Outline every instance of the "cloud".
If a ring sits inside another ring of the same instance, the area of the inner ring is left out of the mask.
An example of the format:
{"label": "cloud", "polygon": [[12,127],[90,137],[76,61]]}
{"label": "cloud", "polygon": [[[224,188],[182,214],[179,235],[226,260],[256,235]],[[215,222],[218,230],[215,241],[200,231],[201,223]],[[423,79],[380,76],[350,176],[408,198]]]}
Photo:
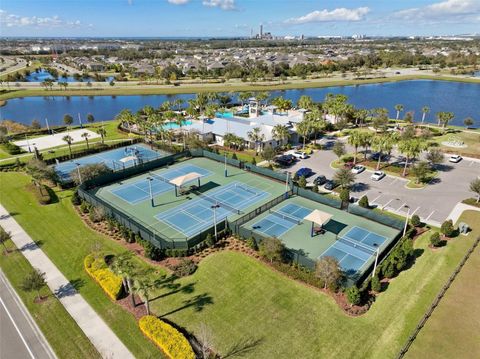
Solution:
{"label": "cloud", "polygon": [[176,5],[182,5],[187,3],[191,0],[166,0],[170,3]]}
{"label": "cloud", "polygon": [[480,1],[476,0],[446,0],[446,1],[435,3],[427,6],[402,10],[394,13],[394,17],[409,21],[428,20],[458,21],[471,20],[478,20],[480,13]]}
{"label": "cloud", "polygon": [[201,3],[205,6],[210,7],[217,7],[223,10],[235,10],[236,8],[235,4],[235,0],[205,0]]}
{"label": "cloud", "polygon": [[30,17],[11,14],[4,10],[0,10],[0,27],[4,26],[9,28],[16,27],[69,27],[71,28],[84,26],[83,25],[80,20],[68,21],[61,18],[57,16],[45,17],[38,17],[34,16]]}
{"label": "cloud", "polygon": [[317,10],[300,17],[288,19],[284,22],[292,24],[302,24],[316,22],[344,21],[359,21],[364,19],[365,15],[369,13],[370,9],[367,7],[361,7],[353,9],[341,8],[337,8],[333,10],[329,11],[326,9],[320,10],[322,11]]}

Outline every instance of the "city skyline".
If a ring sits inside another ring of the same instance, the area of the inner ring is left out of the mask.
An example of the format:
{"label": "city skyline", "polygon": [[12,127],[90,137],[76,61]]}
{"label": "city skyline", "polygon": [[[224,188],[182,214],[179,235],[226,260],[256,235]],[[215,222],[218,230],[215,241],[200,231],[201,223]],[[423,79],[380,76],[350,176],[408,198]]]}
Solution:
{"label": "city skyline", "polygon": [[207,0],[165,0],[152,2],[144,0],[73,1],[65,2],[54,0],[37,1],[23,0],[3,0],[0,11],[0,35],[7,37],[21,36],[90,37],[246,37],[257,34],[262,23],[264,32],[270,32],[276,36],[350,36],[354,34],[364,34],[368,36],[419,36],[469,34],[477,32],[480,19],[480,2],[473,0],[416,1],[410,0],[386,2],[345,0],[341,1],[295,1]]}

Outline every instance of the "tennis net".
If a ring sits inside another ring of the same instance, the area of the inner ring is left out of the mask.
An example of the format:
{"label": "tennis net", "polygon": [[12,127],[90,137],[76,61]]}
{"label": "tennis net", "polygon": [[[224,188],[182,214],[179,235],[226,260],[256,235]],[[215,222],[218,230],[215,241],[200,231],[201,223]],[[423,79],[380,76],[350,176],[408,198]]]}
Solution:
{"label": "tennis net", "polygon": [[199,192],[197,193],[199,197],[208,201],[212,203],[213,204],[218,205],[234,213],[239,214],[242,212],[240,210],[235,208],[230,205],[227,204],[207,195],[200,192]]}
{"label": "tennis net", "polygon": [[149,174],[152,178],[157,179],[166,183],[170,184],[170,180],[169,180],[166,178],[154,173],[150,172],[149,173]]}
{"label": "tennis net", "polygon": [[370,255],[374,255],[376,252],[376,250],[366,245],[348,239],[344,237],[338,237],[338,241],[345,244],[349,246],[357,249],[364,252],[365,253]]}
{"label": "tennis net", "polygon": [[278,217],[291,222],[295,224],[301,224],[301,220],[293,216],[287,215],[283,213],[272,210],[271,210],[268,212]]}
{"label": "tennis net", "polygon": [[258,192],[255,191],[249,188],[237,184],[236,186],[235,184],[235,188],[239,188],[244,191],[252,194],[256,196],[258,195]]}

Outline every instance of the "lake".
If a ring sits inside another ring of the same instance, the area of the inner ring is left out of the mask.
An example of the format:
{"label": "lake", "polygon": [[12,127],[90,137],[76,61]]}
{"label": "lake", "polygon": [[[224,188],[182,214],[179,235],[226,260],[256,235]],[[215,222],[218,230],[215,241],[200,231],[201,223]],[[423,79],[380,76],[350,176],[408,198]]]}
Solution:
{"label": "lake", "polygon": [[[452,111],[455,115],[455,119],[450,123],[456,125],[463,125],[463,120],[470,115],[476,122],[477,127],[480,123],[480,84],[442,81],[418,80],[406,81],[377,84],[369,84],[353,86],[341,86],[322,88],[296,89],[270,92],[272,97],[281,96],[290,99],[295,103],[303,95],[311,96],[316,101],[323,101],[327,93],[344,94],[348,96],[348,101],[357,107],[369,109],[379,107],[386,107],[390,112],[391,117],[397,116],[393,106],[397,104],[403,104],[405,109],[401,116],[408,111],[415,111],[414,119],[420,122],[422,114],[420,109],[424,106],[429,106],[432,110],[427,116],[427,121],[436,122],[435,113],[442,111]],[[77,120],[79,114],[84,121],[88,113],[92,113],[97,121],[113,119],[122,109],[128,108],[134,112],[146,105],[157,107],[167,100],[171,101],[177,98],[185,100],[193,98],[194,94],[184,94],[180,95],[147,95],[115,96],[29,97],[8,100],[7,104],[0,108],[0,118],[13,120],[27,124],[31,124],[32,120],[38,119],[44,127],[46,117],[50,125],[62,124],[64,114],[69,113]]]}
{"label": "lake", "polygon": [[[83,78],[80,80],[75,79],[73,76],[66,76],[68,77],[61,76],[61,71],[58,78],[58,79],[53,77],[49,72],[43,69],[39,69],[39,71],[33,71],[27,76],[25,78],[27,82],[43,82],[48,79],[57,82],[82,82],[95,81],[92,77]],[[105,81],[109,82],[115,78],[111,76],[105,79]]]}

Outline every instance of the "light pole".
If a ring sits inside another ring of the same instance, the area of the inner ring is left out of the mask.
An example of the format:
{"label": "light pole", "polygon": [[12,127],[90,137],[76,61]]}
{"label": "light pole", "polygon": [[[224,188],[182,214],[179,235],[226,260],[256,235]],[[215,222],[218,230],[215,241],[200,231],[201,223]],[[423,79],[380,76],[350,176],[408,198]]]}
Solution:
{"label": "light pole", "polygon": [[81,174],[80,169],[80,165],[79,163],[75,163],[77,167],[77,175],[78,173],[79,183],[81,184],[83,183]]}
{"label": "light pole", "polygon": [[227,153],[225,150],[224,157],[224,176],[227,177],[228,177],[227,168]]}
{"label": "light pole", "polygon": [[374,267],[372,275],[372,279],[375,275],[375,274],[377,266],[379,254],[379,248],[376,249],[376,254],[375,258]]}
{"label": "light pole", "polygon": [[289,198],[288,197],[289,184],[289,180],[290,172],[287,171],[286,174],[285,191],[285,199]]}
{"label": "light pole", "polygon": [[152,177],[147,177],[149,188],[149,193],[151,202],[151,206],[154,207],[154,201],[152,191],[152,187],[151,183],[153,179]]}
{"label": "light pole", "polygon": [[49,126],[48,120],[46,117],[45,119],[47,130],[48,133],[51,134]]}
{"label": "light pole", "polygon": [[407,213],[407,217],[406,218],[403,232],[403,236],[407,235],[406,234],[407,227],[409,219],[410,211],[410,207],[407,205],[403,205],[405,206],[403,207],[408,209]]}
{"label": "light pole", "polygon": [[216,209],[220,207],[218,204],[216,204],[211,206],[211,209],[213,209],[213,214],[214,228],[214,232],[215,240],[217,240],[217,230],[216,213]]}

